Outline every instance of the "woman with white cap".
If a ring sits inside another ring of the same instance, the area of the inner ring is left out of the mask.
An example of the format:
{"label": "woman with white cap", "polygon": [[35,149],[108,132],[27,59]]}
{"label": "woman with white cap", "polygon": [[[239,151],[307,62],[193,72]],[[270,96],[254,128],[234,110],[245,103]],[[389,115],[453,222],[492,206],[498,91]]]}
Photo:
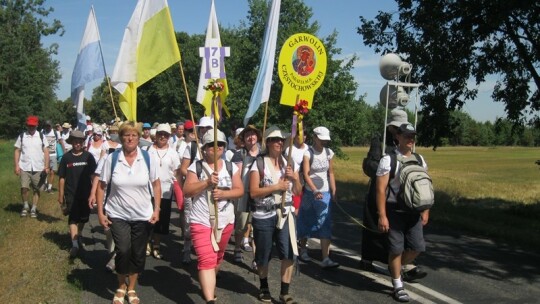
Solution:
{"label": "woman with white cap", "polygon": [[[271,302],[272,298],[269,291],[268,280],[268,265],[271,258],[272,245],[275,241],[281,263],[281,281],[280,302],[285,303],[293,303],[292,298],[289,294],[289,286],[292,278],[294,254],[293,246],[297,245],[292,242],[290,233],[296,233],[288,228],[291,228],[289,221],[294,221],[294,207],[292,207],[292,194],[298,195],[301,191],[301,186],[297,168],[292,164],[288,165],[282,154],[284,147],[285,134],[278,127],[272,126],[265,131],[264,136],[266,147],[266,154],[257,158],[251,168],[250,175],[250,194],[254,201],[251,206],[252,212],[252,223],[255,245],[256,245],[255,260],[260,281],[259,300],[266,302]],[[283,194],[285,205],[284,209],[282,205]]]}
{"label": "woman with white cap", "polygon": [[[226,148],[227,140],[223,132],[216,130],[218,138],[214,138],[214,130],[209,130],[203,135],[202,142],[203,160],[199,160],[190,165],[184,186],[184,192],[187,197],[192,197],[190,220],[191,237],[198,260],[199,279],[205,301],[209,303],[215,303],[215,296],[216,276],[233,229],[234,221],[234,207],[232,200],[241,197],[244,191],[239,168],[221,158]],[[214,147],[214,141],[217,141],[217,151]],[[215,209],[217,203],[217,215]],[[217,236],[214,231],[218,232]]]}
{"label": "woman with white cap", "polygon": [[165,123],[159,124],[156,130],[156,138],[153,145],[149,147],[147,151],[155,159],[158,166],[158,175],[161,182],[161,208],[158,220],[154,225],[151,235],[151,255],[157,259],[162,259],[162,255],[160,251],[160,245],[161,237],[169,234],[169,227],[171,215],[171,210],[173,191],[173,183],[178,177],[180,161],[174,148],[169,145],[169,138],[172,132],[170,125]]}
{"label": "woman with white cap", "polygon": [[87,144],[86,149],[94,158],[96,163],[100,160],[102,153],[102,147],[104,142],[103,137],[103,132],[101,128],[102,127],[95,127],[93,131],[92,136],[88,139],[88,143]]}
{"label": "woman with white cap", "polygon": [[304,153],[303,168],[303,172],[305,183],[305,189],[300,207],[298,218],[298,235],[301,247],[300,258],[302,261],[306,262],[311,260],[305,247],[308,238],[320,238],[322,257],[322,267],[326,269],[338,267],[340,265],[329,258],[331,238],[331,228],[332,222],[331,209],[331,201],[336,202],[336,186],[333,168],[333,160],[334,152],[327,147],[330,140],[330,131],[325,127],[321,126],[313,129],[313,145]]}
{"label": "woman with white cap", "polygon": [[[200,140],[207,131],[213,129],[214,121],[212,118],[204,116],[200,118],[198,125],[193,126],[193,122],[189,121],[192,128],[191,132],[185,126],[186,138],[188,143],[184,150],[181,160],[181,164],[180,171],[182,175],[182,181],[187,177],[189,166],[197,160],[202,159],[200,153],[199,144],[196,139]],[[180,216],[182,217],[181,224],[184,227],[183,232],[184,242],[182,262],[188,265],[191,261],[191,238],[189,221],[192,202],[192,198],[188,196],[184,193],[184,209]],[[194,132],[198,132],[196,137]],[[188,125],[187,121],[185,125]]]}

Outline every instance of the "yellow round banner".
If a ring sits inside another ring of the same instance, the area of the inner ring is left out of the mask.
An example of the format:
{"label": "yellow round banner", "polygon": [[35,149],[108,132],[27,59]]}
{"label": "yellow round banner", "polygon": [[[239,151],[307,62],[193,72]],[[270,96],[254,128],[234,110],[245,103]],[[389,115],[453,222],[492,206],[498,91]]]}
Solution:
{"label": "yellow round banner", "polygon": [[298,33],[289,37],[284,44],[280,53],[278,64],[278,74],[283,86],[280,104],[294,106],[297,100],[304,100],[308,101],[308,108],[312,108],[313,98],[315,91],[322,83],[326,74],[327,58],[325,47],[319,39],[311,34],[303,33]]}

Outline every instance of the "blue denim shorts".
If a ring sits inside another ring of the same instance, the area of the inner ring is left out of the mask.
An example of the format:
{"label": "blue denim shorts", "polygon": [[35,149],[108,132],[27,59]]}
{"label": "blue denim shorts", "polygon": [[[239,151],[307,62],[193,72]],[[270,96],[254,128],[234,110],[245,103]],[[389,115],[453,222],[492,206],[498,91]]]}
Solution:
{"label": "blue denim shorts", "polygon": [[293,249],[291,245],[288,224],[288,220],[294,220],[294,215],[290,214],[287,219],[287,222],[284,224],[283,229],[276,228],[278,220],[278,215],[268,218],[262,219],[252,218],[253,233],[255,244],[256,245],[255,258],[257,265],[264,266],[268,265],[271,257],[273,242],[275,242],[278,253],[279,259],[293,260],[294,256]]}

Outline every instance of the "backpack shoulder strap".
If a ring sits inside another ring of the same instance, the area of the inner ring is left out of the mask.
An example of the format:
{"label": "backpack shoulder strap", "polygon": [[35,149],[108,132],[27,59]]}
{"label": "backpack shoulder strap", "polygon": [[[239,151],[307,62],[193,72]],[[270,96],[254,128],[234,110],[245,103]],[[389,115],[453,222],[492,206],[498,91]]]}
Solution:
{"label": "backpack shoulder strap", "polygon": [[197,160],[196,163],[196,174],[198,178],[199,179],[200,179],[202,171],[202,160]]}
{"label": "backpack shoulder strap", "polygon": [[309,157],[309,161],[310,169],[313,163],[314,154],[314,150],[313,150],[312,146],[310,146],[308,147]]}
{"label": "backpack shoulder strap", "polygon": [[233,174],[232,163],[229,161],[225,160],[226,169],[229,174],[232,180]]}
{"label": "backpack shoulder strap", "polygon": [[146,164],[147,168],[149,171],[150,173],[150,156],[147,150],[143,150],[141,149],[142,154]]}
{"label": "backpack shoulder strap", "polygon": [[264,178],[264,156],[257,156],[256,161],[256,165],[259,172],[260,180],[261,184]]}
{"label": "backpack shoulder strap", "polygon": [[110,195],[112,178],[114,171],[115,168],[118,161],[119,154],[121,150],[122,149],[118,149],[114,151],[111,156],[111,165],[110,178],[108,182],[106,191],[106,195],[104,199],[104,204],[106,203],[109,196]]}
{"label": "backpack shoulder strap", "polygon": [[417,153],[412,153],[412,154],[416,159],[419,165],[423,167],[423,161],[421,156]]}
{"label": "backpack shoulder strap", "polygon": [[194,162],[197,151],[197,143],[196,141],[192,141],[190,144],[190,164],[192,164]]}
{"label": "backpack shoulder strap", "polygon": [[390,175],[389,180],[392,180],[395,176],[396,171],[397,167],[397,154],[394,152],[392,152],[388,154],[390,157]]}

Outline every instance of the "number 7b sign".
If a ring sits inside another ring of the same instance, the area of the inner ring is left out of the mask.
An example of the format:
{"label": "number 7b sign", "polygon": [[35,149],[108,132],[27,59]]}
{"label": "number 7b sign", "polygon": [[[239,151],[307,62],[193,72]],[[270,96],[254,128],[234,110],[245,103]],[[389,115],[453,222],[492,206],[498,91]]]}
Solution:
{"label": "number 7b sign", "polygon": [[224,62],[224,58],[230,56],[230,47],[223,47],[219,46],[219,41],[216,39],[211,39],[210,46],[203,47],[199,48],[199,55],[204,58],[205,66],[205,79],[222,79],[226,78],[225,67]]}

